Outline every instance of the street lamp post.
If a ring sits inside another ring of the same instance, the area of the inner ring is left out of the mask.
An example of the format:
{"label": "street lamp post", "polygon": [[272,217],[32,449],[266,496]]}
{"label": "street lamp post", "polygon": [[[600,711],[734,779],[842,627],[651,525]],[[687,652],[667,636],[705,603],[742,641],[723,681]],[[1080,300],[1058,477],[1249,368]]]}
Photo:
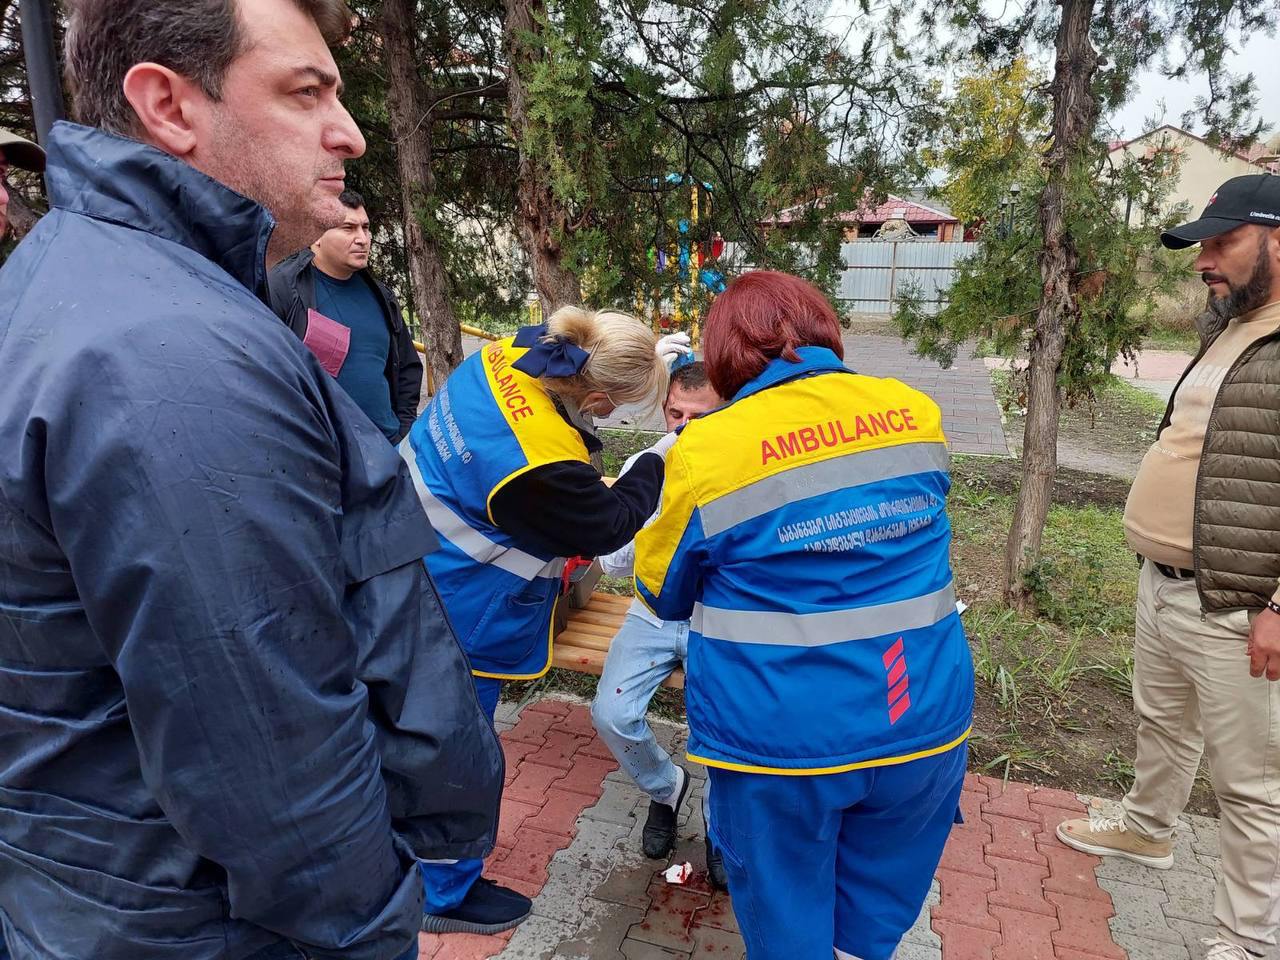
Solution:
{"label": "street lamp post", "polygon": [[20,0],[19,10],[29,89],[38,143],[46,147],[52,124],[64,117],[63,93],[58,70],[58,63],[54,45],[51,13],[48,0]]}

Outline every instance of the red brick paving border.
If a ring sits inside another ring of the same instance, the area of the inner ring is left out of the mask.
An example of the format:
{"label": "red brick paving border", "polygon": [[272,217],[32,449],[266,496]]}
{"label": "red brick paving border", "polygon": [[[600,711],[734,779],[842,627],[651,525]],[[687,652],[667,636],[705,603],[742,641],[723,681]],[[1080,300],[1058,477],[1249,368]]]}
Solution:
{"label": "red brick paving border", "polygon": [[[594,735],[588,708],[556,700],[544,700],[525,707],[514,727],[500,735],[507,764],[506,780],[496,848],[486,863],[483,875],[534,898],[546,884],[549,864],[556,853],[570,844],[577,833],[577,821],[583,811],[597,802],[603,791],[603,779],[618,766]],[[419,960],[483,960],[501,953],[512,935],[511,931],[495,936],[419,934]]]}
{"label": "red brick paving border", "polygon": [[[1114,914],[1111,896],[1100,888],[1094,875],[1100,859],[1064,847],[1053,834],[1060,821],[1085,813],[1085,807],[1072,793],[972,775],[966,778],[960,806],[966,822],[954,827],[937,874],[942,898],[930,911],[931,926],[941,939],[943,960],[1125,960],[1127,954],[1112,941],[1108,921]],[[551,859],[573,841],[581,813],[601,798],[604,777],[617,766],[592,729],[587,707],[546,699],[526,707],[515,726],[501,735],[508,768],[496,850],[487,861],[484,875],[533,897],[546,885]],[[640,938],[678,950],[692,951],[700,931],[733,937],[736,929],[728,903],[700,885],[671,889],[655,877],[649,888],[651,904],[640,927]],[[503,951],[511,932],[498,936],[420,935],[419,960],[485,960]]]}
{"label": "red brick paving border", "polygon": [[961,804],[966,823],[954,827],[938,872],[941,900],[931,911],[932,927],[941,936],[943,960],[1125,960],[1126,952],[1114,944],[1107,921],[1115,914],[1110,896],[1098,886],[1094,871],[1101,860],[1064,847],[1053,834],[1059,822],[1085,813],[1084,804],[1067,792],[978,776],[967,776]]}

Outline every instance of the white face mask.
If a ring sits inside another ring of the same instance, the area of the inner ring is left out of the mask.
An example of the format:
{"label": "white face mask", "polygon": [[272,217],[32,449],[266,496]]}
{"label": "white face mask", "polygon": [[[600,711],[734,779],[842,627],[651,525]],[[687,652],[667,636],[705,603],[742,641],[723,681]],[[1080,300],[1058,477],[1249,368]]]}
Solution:
{"label": "white face mask", "polygon": [[[604,417],[611,415],[620,405],[606,392],[605,392],[603,401],[596,400],[591,406],[582,407],[582,412],[593,416]],[[606,411],[602,411],[598,408],[603,404],[608,404],[610,408]]]}

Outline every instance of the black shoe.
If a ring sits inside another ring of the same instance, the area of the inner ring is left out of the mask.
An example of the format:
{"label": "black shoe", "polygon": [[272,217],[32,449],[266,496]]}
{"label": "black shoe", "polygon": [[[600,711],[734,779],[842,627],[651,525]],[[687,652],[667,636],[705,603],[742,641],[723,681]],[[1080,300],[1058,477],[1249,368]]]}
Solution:
{"label": "black shoe", "polygon": [[691,778],[688,773],[682,769],[683,783],[674,808],[666,804],[651,800],[648,815],[642,834],[642,849],[645,856],[652,859],[666,859],[675,847],[677,828],[677,817],[691,784]]}
{"label": "black shoe", "polygon": [[529,898],[482,877],[474,883],[461,904],[449,911],[438,915],[424,914],[421,929],[425,932],[441,934],[452,933],[468,933],[482,935],[494,934],[516,927],[531,914],[532,902]]}
{"label": "black shoe", "polygon": [[706,862],[708,881],[713,888],[720,890],[728,890],[728,879],[723,860],[722,854],[713,845],[709,834],[705,839]]}

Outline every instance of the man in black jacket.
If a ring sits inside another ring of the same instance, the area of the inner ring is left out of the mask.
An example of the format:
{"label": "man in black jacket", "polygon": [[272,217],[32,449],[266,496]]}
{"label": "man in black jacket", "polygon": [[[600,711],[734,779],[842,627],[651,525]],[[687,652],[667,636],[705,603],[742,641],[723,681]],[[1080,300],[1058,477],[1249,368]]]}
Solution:
{"label": "man in black jacket", "polygon": [[394,294],[368,270],[371,234],[363,197],[350,188],[340,195],[346,215],[343,224],[326,232],[310,247],[283,261],[269,274],[269,303],[392,443],[398,443],[416,418],[424,370]]}

